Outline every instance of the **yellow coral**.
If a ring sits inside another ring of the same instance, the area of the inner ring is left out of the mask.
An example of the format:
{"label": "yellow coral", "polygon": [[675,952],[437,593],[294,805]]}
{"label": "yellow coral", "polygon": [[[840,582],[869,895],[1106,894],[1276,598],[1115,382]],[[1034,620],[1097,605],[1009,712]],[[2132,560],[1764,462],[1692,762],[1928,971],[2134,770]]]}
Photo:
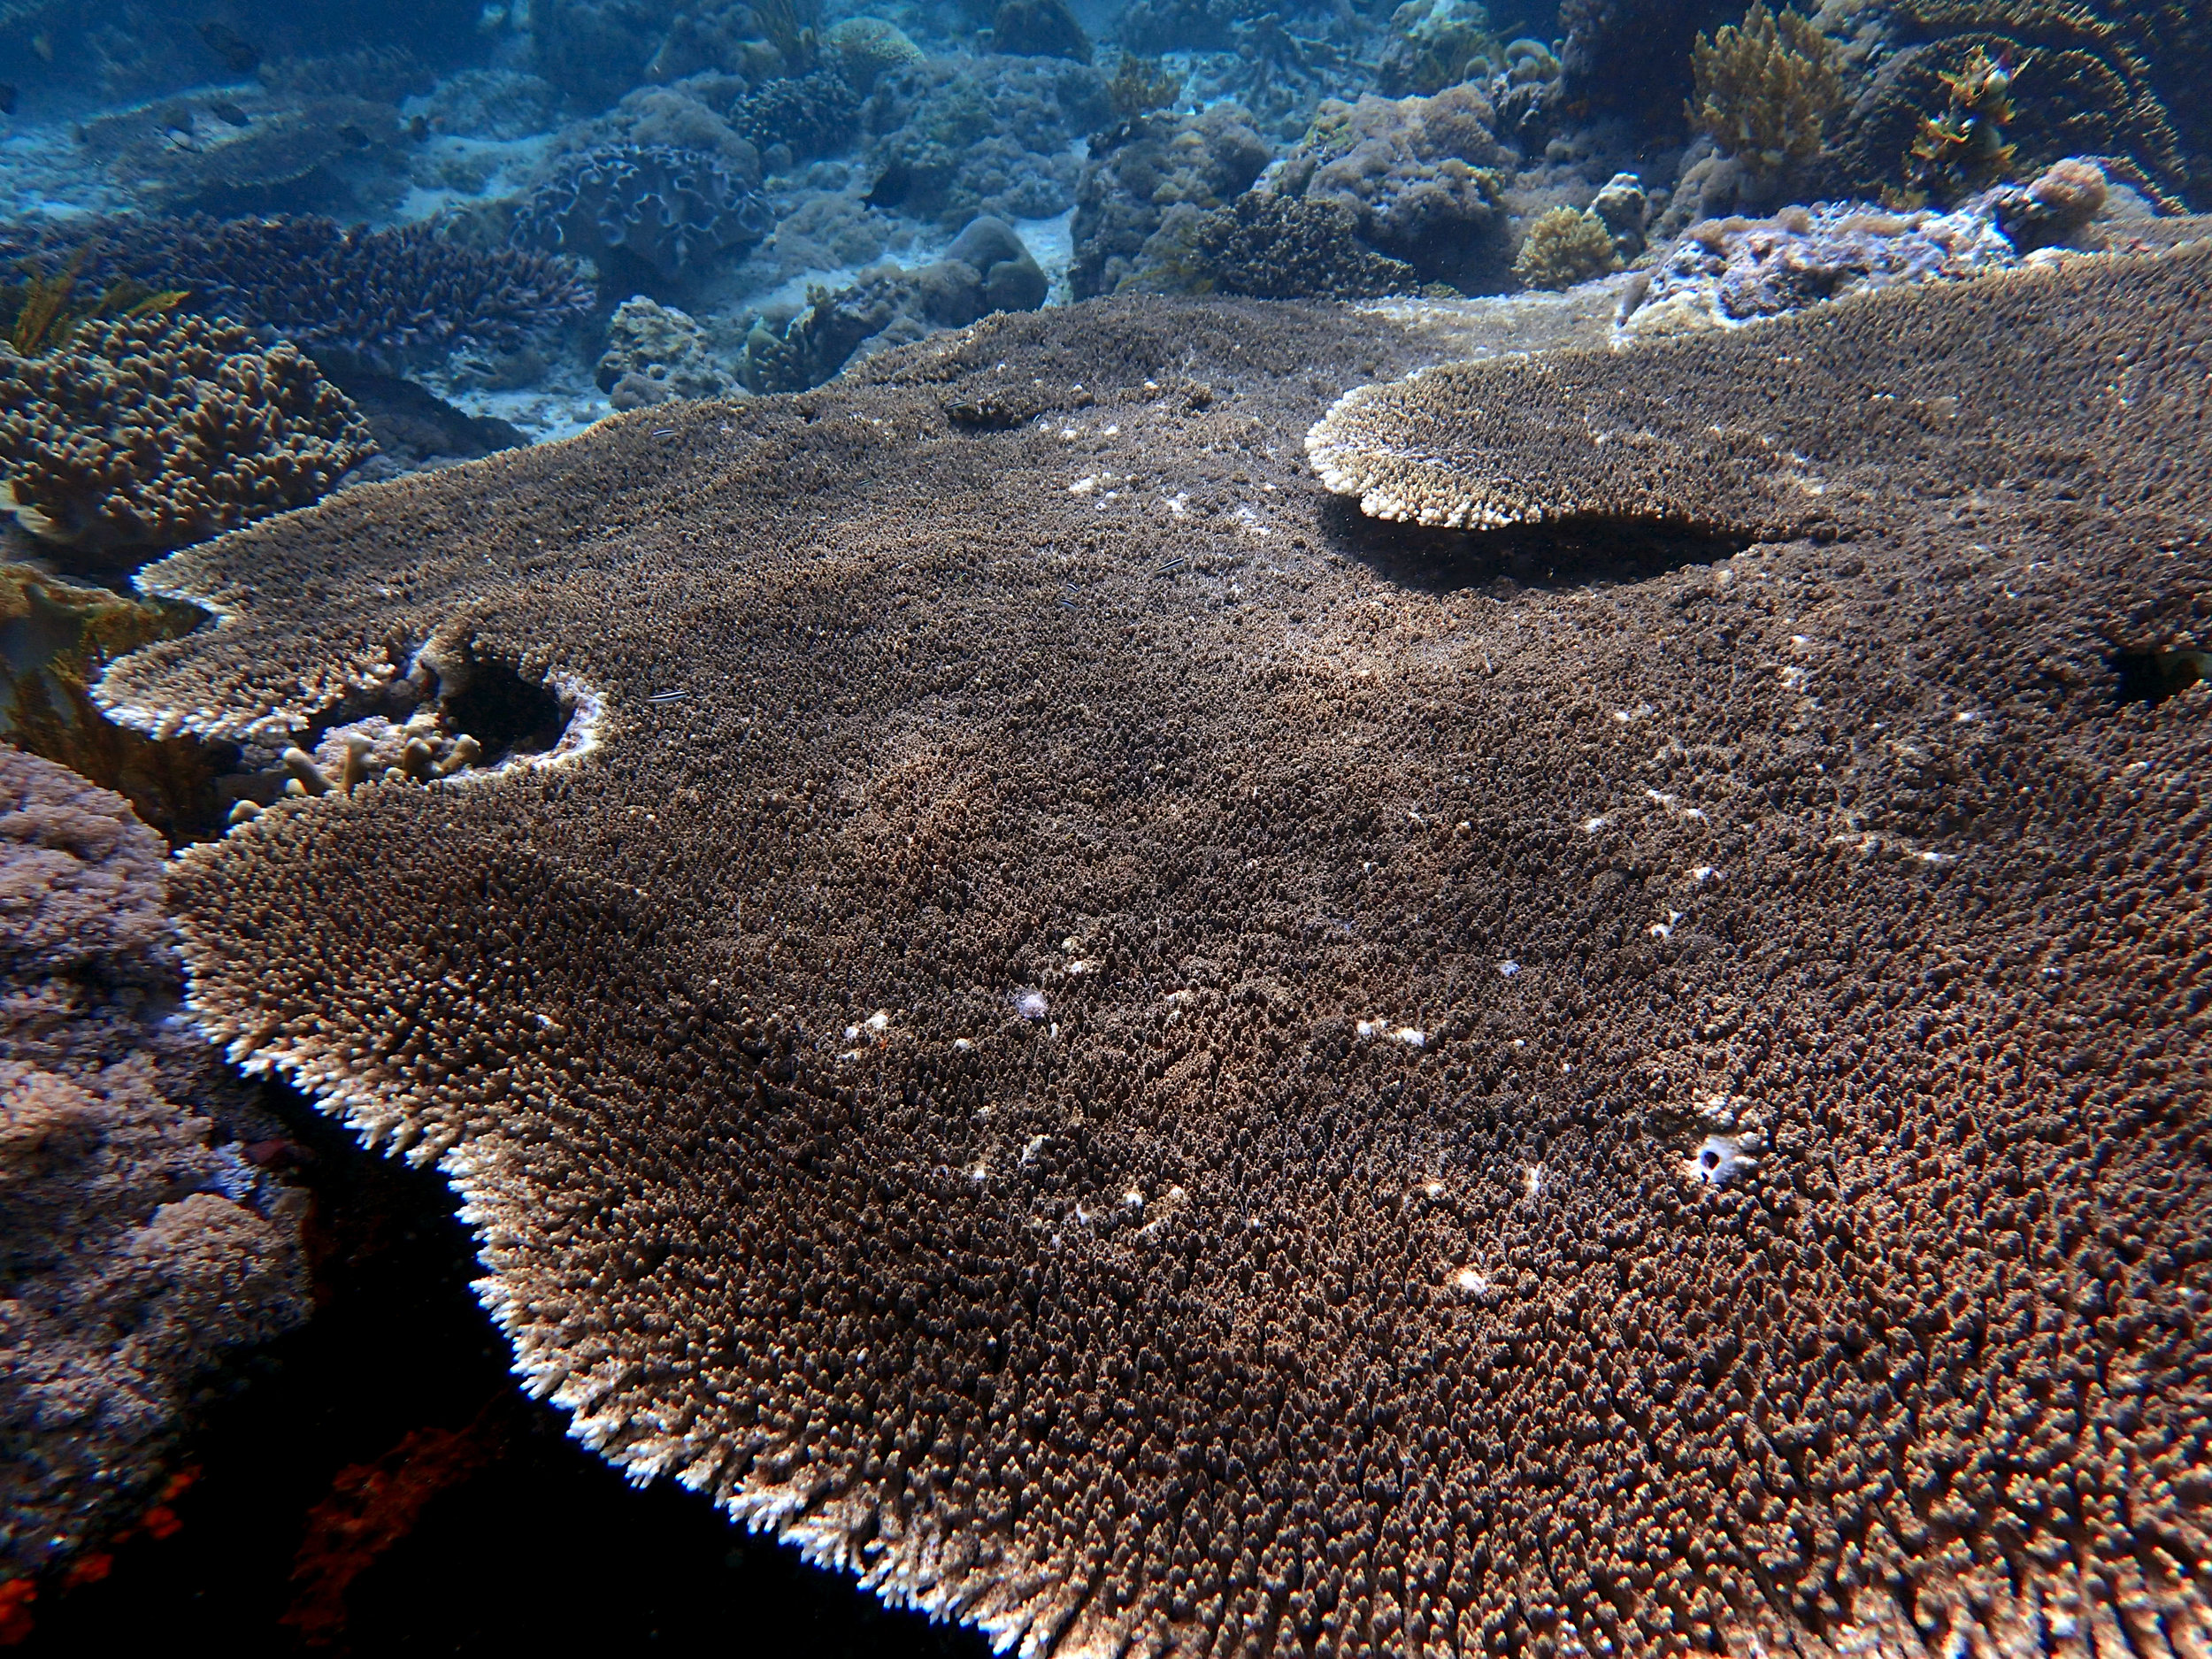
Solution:
{"label": "yellow coral", "polygon": [[1843,93],[1833,47],[1809,19],[1793,11],[1773,13],[1763,4],[1753,4],[1740,26],[1724,26],[1712,40],[1701,33],[1694,47],[1696,95],[1686,109],[1691,121],[1711,135],[1721,150],[1762,173],[1777,174],[1812,160],[1821,149],[1827,123],[1843,106]]}
{"label": "yellow coral", "polygon": [[1939,75],[1948,92],[1947,106],[1940,115],[1922,118],[1909,153],[1916,181],[1924,188],[1975,190],[1986,187],[2009,169],[2016,148],[2003,139],[2002,129],[2015,116],[2009,95],[2014,71],[1977,45],[1958,73]]}
{"label": "yellow coral", "polygon": [[1526,288],[1560,289],[1605,273],[1616,267],[1617,257],[1611,232],[1596,213],[1562,206],[1547,211],[1532,222],[1515,262],[1514,273]]}

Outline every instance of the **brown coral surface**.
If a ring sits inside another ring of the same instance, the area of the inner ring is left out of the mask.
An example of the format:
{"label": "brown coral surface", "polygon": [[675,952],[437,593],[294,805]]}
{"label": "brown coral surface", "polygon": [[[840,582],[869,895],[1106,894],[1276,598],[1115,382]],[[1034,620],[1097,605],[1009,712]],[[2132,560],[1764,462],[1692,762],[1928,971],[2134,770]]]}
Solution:
{"label": "brown coral surface", "polygon": [[[895,1597],[1064,1653],[1854,1653],[2200,1651],[2208,1640],[2207,1240],[2203,693],[2124,703],[2114,655],[2205,644],[2204,455],[2212,255],[2202,250],[1878,296],[1736,335],[1434,377],[1386,406],[1472,491],[1639,512],[1709,465],[1720,532],[1821,531],[1737,551],[1668,528],[1643,565],[1614,523],[1474,538],[1369,524],[1304,473],[1299,434],[1348,384],[1405,373],[1421,355],[1387,311],[1127,299],[984,323],[801,396],[641,414],[573,442],[364,489],[166,561],[152,580],[219,605],[227,626],[128,658],[104,687],[134,717],[268,735],[411,657],[508,663],[565,691],[595,743],[462,783],[386,783],[277,807],[174,868],[199,1018],[244,1062],[282,1068],[375,1141],[443,1161],[484,1240],[485,1294],[531,1384],[574,1410],[574,1432],[639,1477],[672,1473]],[[1480,418],[1517,444],[1494,459],[1450,424]]]}

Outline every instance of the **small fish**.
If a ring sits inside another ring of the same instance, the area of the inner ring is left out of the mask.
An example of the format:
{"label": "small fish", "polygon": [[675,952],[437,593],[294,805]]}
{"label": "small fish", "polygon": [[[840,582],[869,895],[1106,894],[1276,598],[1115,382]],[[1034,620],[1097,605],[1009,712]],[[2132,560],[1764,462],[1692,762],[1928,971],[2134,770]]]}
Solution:
{"label": "small fish", "polygon": [[251,118],[234,104],[227,101],[218,100],[210,103],[204,106],[208,113],[216,119],[232,127],[242,128],[250,126]]}
{"label": "small fish", "polygon": [[172,149],[188,153],[200,153],[191,127],[180,126],[164,128],[162,135],[164,142]]}
{"label": "small fish", "polygon": [[32,37],[30,43],[35,52],[42,61],[51,64],[55,58],[55,50],[51,35],[48,33],[42,33]]}
{"label": "small fish", "polygon": [[219,21],[206,20],[197,26],[197,33],[204,42],[229,68],[241,74],[251,73],[261,63],[260,50],[240,35]]}
{"label": "small fish", "polygon": [[1166,576],[1185,567],[1188,562],[1187,557],[1179,557],[1155,569],[1151,573],[1156,577]]}
{"label": "small fish", "polygon": [[12,115],[18,107],[19,89],[14,84],[0,82],[0,115]]}
{"label": "small fish", "polygon": [[678,688],[650,693],[646,700],[649,704],[665,704],[683,700],[688,696],[688,689]]}
{"label": "small fish", "polygon": [[678,429],[672,427],[655,428],[651,435],[657,438],[674,435]]}
{"label": "small fish", "polygon": [[369,134],[357,125],[348,122],[334,129],[335,135],[355,149],[364,149],[368,147],[372,142]]}

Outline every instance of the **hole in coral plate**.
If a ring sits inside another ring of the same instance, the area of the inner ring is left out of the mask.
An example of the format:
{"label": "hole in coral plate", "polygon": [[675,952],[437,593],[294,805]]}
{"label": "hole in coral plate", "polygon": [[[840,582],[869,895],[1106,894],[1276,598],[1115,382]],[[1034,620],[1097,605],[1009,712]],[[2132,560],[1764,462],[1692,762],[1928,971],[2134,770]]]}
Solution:
{"label": "hole in coral plate", "polygon": [[1490,583],[1502,578],[1525,587],[1544,588],[1587,588],[1640,582],[1683,568],[1726,561],[1760,539],[1748,532],[1677,525],[1595,519],[1477,531],[1448,530],[1369,518],[1349,498],[1336,498],[1323,508],[1323,526],[1339,551],[1359,560],[1388,580],[1410,588],[1447,590]]}
{"label": "hole in coral plate", "polygon": [[472,734],[482,748],[486,764],[495,764],[505,758],[547,752],[559,742],[574,712],[573,700],[564,698],[551,685],[526,677],[511,661],[465,655],[437,663],[442,682],[441,706],[450,727]]}
{"label": "hole in coral plate", "polygon": [[2114,700],[2122,704],[2139,703],[2154,706],[2200,682],[2212,681],[2212,653],[2188,649],[2116,653],[2108,661],[2117,680]]}

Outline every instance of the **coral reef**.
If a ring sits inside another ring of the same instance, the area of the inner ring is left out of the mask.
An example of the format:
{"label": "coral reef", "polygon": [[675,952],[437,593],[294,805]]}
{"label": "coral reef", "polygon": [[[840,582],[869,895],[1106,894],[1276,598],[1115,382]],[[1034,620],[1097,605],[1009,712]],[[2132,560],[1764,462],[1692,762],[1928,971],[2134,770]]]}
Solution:
{"label": "coral reef", "polygon": [[1389,100],[1367,95],[1354,104],[1325,100],[1305,140],[1287,156],[1268,186],[1274,193],[1340,203],[1355,213],[1361,239],[1376,250],[1410,265],[1425,281],[1446,281],[1467,292],[1492,291],[1506,286],[1509,261],[1503,204],[1504,173],[1512,158],[1492,134],[1492,107],[1474,88],[1462,85],[1427,98]]}
{"label": "coral reef", "polygon": [[1378,89],[1384,96],[1429,96],[1465,81],[1498,73],[1503,64],[1501,43],[1490,29],[1487,10],[1476,0],[1407,0],[1392,13],[1378,73]]}
{"label": "coral reef", "polygon": [[[1162,273],[1186,258],[1194,216],[1226,204],[1246,191],[1270,160],[1270,148],[1239,106],[1223,104],[1195,114],[1157,113],[1121,121],[1094,138],[1077,188],[1070,285],[1076,299],[1161,282]],[[1162,241],[1163,224],[1179,220]]]}
{"label": "coral reef", "polygon": [[139,199],[164,212],[232,214],[382,206],[403,134],[392,104],[344,95],[288,100],[242,93],[218,114],[202,98],[178,98],[95,119],[85,126],[84,148]]}
{"label": "coral reef", "polygon": [[434,360],[457,347],[512,350],[535,332],[572,321],[591,308],[593,294],[570,259],[524,249],[472,250],[426,223],[379,229],[346,228],[324,217],[271,218],[224,221],[201,217],[173,220],[126,219],[0,224],[0,260],[53,265],[75,260],[81,290],[134,282],[143,288],[182,291],[186,309],[270,330],[341,366],[357,362],[389,372]]}
{"label": "coral reef", "polygon": [[1895,212],[1864,204],[1842,203],[1786,209],[1771,219],[1711,220],[1694,226],[1659,261],[1624,319],[1628,331],[1645,336],[1707,330],[1768,319],[1874,288],[1932,281],[1955,281],[2016,265],[2019,254],[1985,212]]}
{"label": "coral reef", "polygon": [[1192,287],[1228,294],[1274,299],[1348,299],[1413,293],[1421,286],[1412,266],[1375,253],[1358,242],[1356,216],[1340,202],[1280,197],[1255,190],[1197,221],[1192,232],[1193,261],[1200,278]]}
{"label": "coral reef", "polygon": [[0,565],[0,734],[17,747],[67,766],[81,776],[124,795],[141,820],[180,841],[216,824],[219,815],[214,780],[222,758],[220,748],[182,738],[154,738],[112,724],[93,701],[88,689],[111,660],[134,649],[187,633],[206,618],[196,607],[130,599],[107,589],[76,586],[28,565]]}
{"label": "coral reef", "polygon": [[1080,164],[1067,151],[1074,140],[1105,125],[1109,115],[1104,79],[1090,65],[1063,58],[991,57],[966,62],[932,60],[884,74],[864,105],[865,162],[874,180],[868,201],[956,227],[980,213],[1001,218],[1049,218],[1072,206]]}
{"label": "coral reef", "polygon": [[1618,262],[1613,230],[1597,211],[1561,206],[1540,214],[1530,226],[1512,265],[1514,275],[1525,288],[1561,289],[1611,272]]}
{"label": "coral reef", "polygon": [[[898,1600],[1042,1651],[1727,1652],[2005,1652],[2065,1624],[2144,1647],[2208,1641],[2207,1164],[2201,708],[2116,703],[2112,651],[2205,647],[2210,250],[1900,288],[1736,334],[1431,372],[1338,405],[1315,449],[1336,480],[1441,513],[1479,500],[1565,529],[1464,536],[1372,523],[1312,487],[1297,442],[1318,401],[1433,359],[1424,307],[1128,298],[1002,318],[872,359],[818,391],[609,423],[575,442],[334,499],[165,560],[149,585],[224,596],[227,624],[115,665],[102,695],[218,735],[303,718],[441,641],[588,683],[610,715],[581,762],[280,805],[172,867],[199,1018],[242,1064],[280,1069],[370,1141],[446,1171],[481,1242],[482,1292],[529,1386],[572,1414],[572,1432],[641,1480],[670,1476]],[[1761,1150],[1724,1186],[1684,1171],[1716,1132]],[[1646,545],[1604,514],[1652,514]]]}
{"label": "coral reef", "polygon": [[1880,27],[1879,47],[1847,115],[1835,126],[1823,168],[1827,188],[1899,196],[1914,190],[1944,202],[2008,175],[2029,176],[2070,154],[2127,159],[2169,211],[2212,200],[2212,118],[2196,90],[2212,71],[2212,20],[2200,7],[2131,4],[2121,0],[1892,0],[1870,12]]}
{"label": "coral reef", "polygon": [[1002,0],[994,16],[991,37],[992,50],[1005,55],[1060,58],[1087,65],[1093,60],[1093,43],[1065,0]]}
{"label": "coral reef", "polygon": [[1778,16],[1755,0],[1740,25],[1724,27],[1713,39],[1700,34],[1693,52],[1696,90],[1688,112],[1693,124],[1712,137],[1720,151],[1762,180],[1777,180],[1806,168],[1820,153],[1824,134],[1845,103],[1834,49],[1811,20],[1786,6]]}
{"label": "coral reef", "polygon": [[513,233],[515,243],[589,257],[617,292],[626,286],[659,296],[680,293],[766,237],[774,226],[769,204],[717,155],[665,146],[608,145],[565,157],[518,205]]}
{"label": "coral reef", "polygon": [[748,338],[744,380],[757,393],[803,390],[830,380],[856,357],[918,341],[938,330],[964,326],[989,312],[1033,311],[1045,303],[1048,280],[1013,228],[997,219],[983,216],[972,222],[933,264],[910,272],[892,266],[863,273],[860,281],[834,294],[818,288],[810,293],[809,304],[778,332],[758,322]]}
{"label": "coral reef", "polygon": [[205,1048],[171,1020],[182,985],[160,898],[165,848],[120,799],[51,763],[0,745],[0,1577],[19,1578],[66,1558],[156,1492],[201,1385],[228,1355],[296,1325],[308,1313],[299,1237],[303,1204],[241,1156],[239,1144],[270,1123]]}
{"label": "coral reef", "polygon": [[727,396],[736,384],[709,351],[702,328],[688,314],[637,296],[618,305],[609,324],[607,346],[597,365],[595,378],[618,411],[675,400]]}
{"label": "coral reef", "polygon": [[1561,0],[1558,23],[1563,36],[1559,88],[1566,101],[1601,114],[1627,118],[1647,130],[1664,134],[1675,127],[1694,88],[1694,49],[1698,33],[1735,22],[1742,14],[1738,0]]}
{"label": "coral reef", "polygon": [[781,145],[787,167],[790,162],[842,150],[852,142],[860,111],[860,98],[844,73],[825,66],[801,77],[775,79],[737,99],[730,115],[730,127],[764,154]]}
{"label": "coral reef", "polygon": [[244,326],[186,314],[84,323],[60,349],[32,357],[0,357],[0,474],[19,524],[42,540],[100,552],[172,549],[318,499],[346,472],[374,452],[374,439],[344,396],[320,377],[314,364],[286,342],[265,347]]}

